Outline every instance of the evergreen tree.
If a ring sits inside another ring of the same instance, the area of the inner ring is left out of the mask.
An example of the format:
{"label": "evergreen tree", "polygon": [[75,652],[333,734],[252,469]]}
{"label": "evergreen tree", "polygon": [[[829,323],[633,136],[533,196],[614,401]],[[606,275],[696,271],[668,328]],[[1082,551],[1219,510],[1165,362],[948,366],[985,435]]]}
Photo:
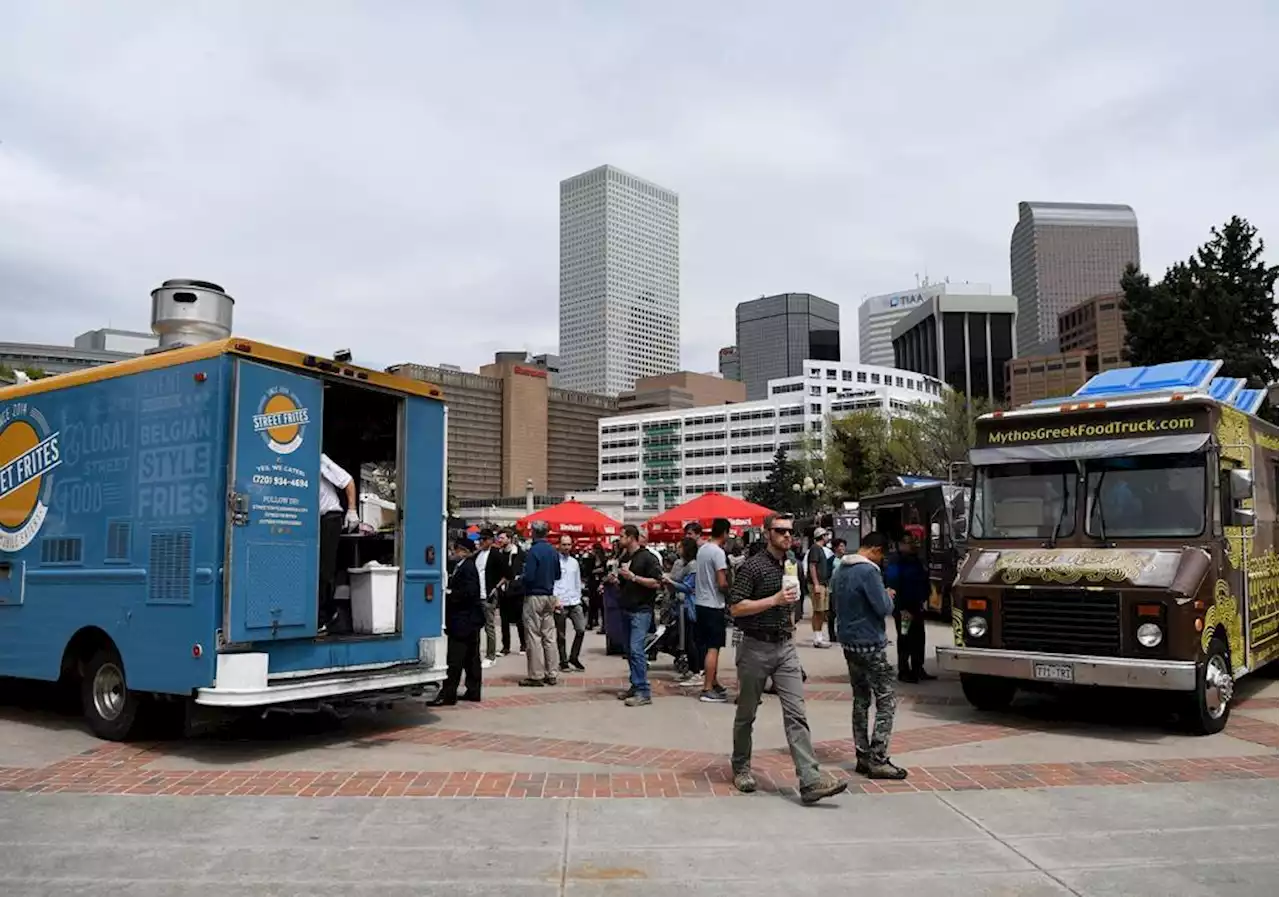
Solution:
{"label": "evergreen tree", "polygon": [[780,513],[793,512],[795,503],[790,486],[793,480],[794,466],[788,459],[788,454],[785,448],[779,446],[773,458],[770,469],[765,479],[747,484],[743,492],[744,499]]}
{"label": "evergreen tree", "polygon": [[1197,358],[1224,360],[1221,376],[1247,378],[1251,387],[1262,388],[1276,379],[1277,333],[1275,287],[1278,269],[1263,262],[1264,244],[1251,224],[1235,216],[1220,229],[1213,228],[1211,239],[1190,258],[1169,268],[1161,282],[1155,283],[1131,265],[1122,278],[1126,334],[1125,357],[1134,367]]}

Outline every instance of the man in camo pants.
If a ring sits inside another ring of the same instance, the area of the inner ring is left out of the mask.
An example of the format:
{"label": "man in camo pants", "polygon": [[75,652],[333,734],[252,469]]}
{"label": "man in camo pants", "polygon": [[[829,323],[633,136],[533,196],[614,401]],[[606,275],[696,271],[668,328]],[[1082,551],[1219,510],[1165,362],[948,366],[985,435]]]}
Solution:
{"label": "man in camo pants", "polygon": [[[895,667],[888,659],[885,619],[893,610],[892,601],[884,586],[880,570],[887,542],[882,533],[872,532],[863,539],[857,553],[845,555],[841,560],[842,570],[833,587],[832,602],[836,608],[837,632],[844,651],[853,692],[853,736],[857,753],[856,771],[873,779],[901,780],[907,777],[907,771],[893,764],[889,758],[889,746],[896,706],[894,691]],[[868,737],[870,704],[873,696],[876,704],[875,723]]]}

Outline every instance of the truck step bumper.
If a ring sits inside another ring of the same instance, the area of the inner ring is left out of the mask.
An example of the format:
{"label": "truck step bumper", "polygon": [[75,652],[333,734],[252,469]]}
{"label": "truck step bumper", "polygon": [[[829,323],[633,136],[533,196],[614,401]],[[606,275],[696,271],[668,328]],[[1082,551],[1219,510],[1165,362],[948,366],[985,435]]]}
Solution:
{"label": "truck step bumper", "polygon": [[1190,661],[1132,658],[1116,658],[958,647],[938,647],[936,653],[939,668],[952,673],[982,675],[1037,682],[1191,692],[1196,689],[1196,664]]}
{"label": "truck step bumper", "polygon": [[427,698],[433,697],[446,677],[446,670],[417,665],[344,675],[290,679],[269,684],[234,682],[198,689],[195,698],[197,704],[211,707],[246,708],[315,701],[332,701],[375,694],[422,690]]}

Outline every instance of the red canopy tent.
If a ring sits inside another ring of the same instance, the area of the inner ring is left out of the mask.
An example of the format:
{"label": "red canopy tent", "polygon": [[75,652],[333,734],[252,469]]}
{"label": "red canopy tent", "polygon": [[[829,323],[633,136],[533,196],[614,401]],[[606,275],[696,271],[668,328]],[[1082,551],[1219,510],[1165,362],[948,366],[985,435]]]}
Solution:
{"label": "red canopy tent", "polygon": [[765,516],[773,513],[770,509],[723,493],[708,492],[685,503],[667,510],[647,521],[645,526],[651,539],[668,541],[681,538],[685,524],[697,521],[705,531],[709,531],[715,518],[726,518],[735,530],[761,527]]}
{"label": "red canopy tent", "polygon": [[557,538],[562,535],[568,535],[577,540],[594,540],[619,536],[623,525],[591,507],[577,501],[566,501],[517,520],[516,529],[523,533],[527,533],[532,523],[541,519],[549,524],[551,538]]}

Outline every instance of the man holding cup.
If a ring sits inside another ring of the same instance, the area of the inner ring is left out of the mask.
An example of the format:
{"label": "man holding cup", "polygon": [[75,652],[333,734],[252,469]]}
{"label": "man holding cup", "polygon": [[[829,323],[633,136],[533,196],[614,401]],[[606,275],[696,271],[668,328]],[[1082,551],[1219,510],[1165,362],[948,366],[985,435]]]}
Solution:
{"label": "man holding cup", "polygon": [[794,570],[787,572],[787,553],[794,535],[791,515],[768,515],[763,522],[768,545],[742,564],[735,576],[728,601],[730,613],[743,637],[736,654],[739,690],[734,726],[732,764],[735,788],[744,793],[756,791],[757,783],[751,771],[753,725],[766,681],[772,678],[782,709],[785,734],[800,784],[801,801],[810,804],[845,791],[848,784],[821,770],[813,748],[803,694],[803,674],[794,643],[794,607],[799,599],[799,582]]}

